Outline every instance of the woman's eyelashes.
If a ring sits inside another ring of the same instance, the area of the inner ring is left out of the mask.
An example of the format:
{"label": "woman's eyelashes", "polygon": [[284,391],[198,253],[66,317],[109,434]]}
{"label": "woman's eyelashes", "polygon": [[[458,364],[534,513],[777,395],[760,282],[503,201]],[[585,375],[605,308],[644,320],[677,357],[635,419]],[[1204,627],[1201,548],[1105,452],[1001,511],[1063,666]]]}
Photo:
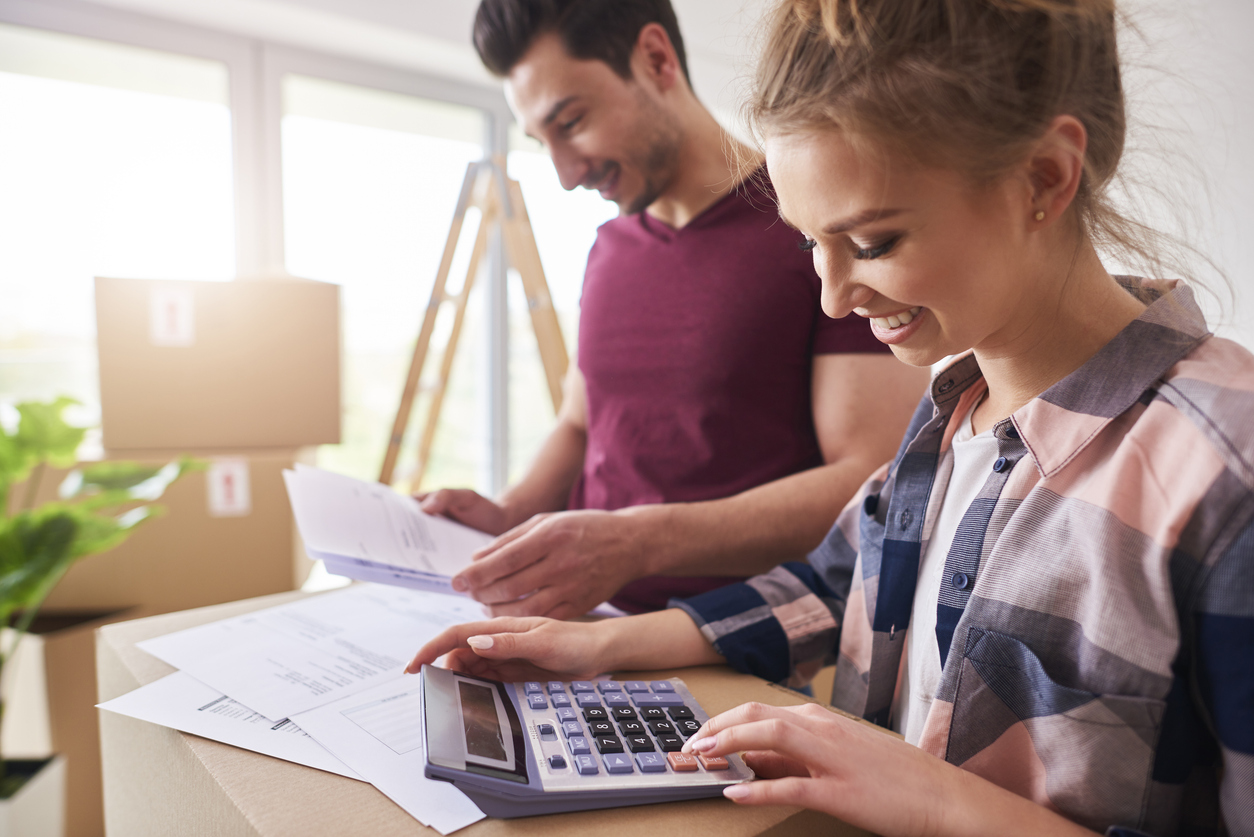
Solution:
{"label": "woman's eyelashes", "polygon": [[811,251],[815,248],[817,241],[808,237],[804,237],[803,240],[797,243],[798,248],[803,251]]}
{"label": "woman's eyelashes", "polygon": [[867,248],[861,248],[856,246],[853,255],[855,259],[864,260],[878,259],[888,254],[897,244],[901,240],[901,235],[895,235],[879,243]]}

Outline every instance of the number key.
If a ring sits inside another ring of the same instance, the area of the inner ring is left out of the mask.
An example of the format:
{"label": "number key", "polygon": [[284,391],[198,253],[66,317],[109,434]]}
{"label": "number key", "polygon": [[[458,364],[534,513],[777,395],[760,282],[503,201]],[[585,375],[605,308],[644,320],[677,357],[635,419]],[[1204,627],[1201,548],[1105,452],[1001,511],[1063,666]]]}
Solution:
{"label": "number key", "polygon": [[595,739],[599,753],[603,754],[610,753],[623,753],[623,745],[616,736],[600,736]]}
{"label": "number key", "polygon": [[645,735],[637,735],[635,736],[626,736],[625,739],[629,748],[633,753],[642,752],[651,752],[656,750],[651,739]]}
{"label": "number key", "polygon": [[625,721],[619,724],[620,730],[623,735],[645,735],[645,727],[641,722],[633,720],[631,721]]}
{"label": "number key", "polygon": [[657,735],[657,741],[659,746],[662,751],[668,753],[682,751],[683,741],[678,735]]}
{"label": "number key", "polygon": [[701,724],[694,720],[685,720],[681,721],[677,721],[675,725],[678,731],[685,737],[689,737],[696,733],[700,728]]}
{"label": "number key", "polygon": [[670,722],[664,721],[653,721],[648,723],[649,730],[655,735],[664,735],[662,734],[673,735],[675,732],[675,728]]}
{"label": "number key", "polygon": [[607,711],[603,708],[598,706],[584,709],[584,717],[588,722],[599,721],[603,721],[608,720],[609,716]]}
{"label": "number key", "polygon": [[635,711],[629,706],[614,706],[611,711],[615,720],[620,721],[631,721],[637,718]]}
{"label": "number key", "polygon": [[669,719],[661,707],[643,707],[640,712],[640,716],[645,721],[665,721]]}
{"label": "number key", "polygon": [[612,736],[615,732],[614,726],[608,721],[592,721],[588,723],[592,736]]}

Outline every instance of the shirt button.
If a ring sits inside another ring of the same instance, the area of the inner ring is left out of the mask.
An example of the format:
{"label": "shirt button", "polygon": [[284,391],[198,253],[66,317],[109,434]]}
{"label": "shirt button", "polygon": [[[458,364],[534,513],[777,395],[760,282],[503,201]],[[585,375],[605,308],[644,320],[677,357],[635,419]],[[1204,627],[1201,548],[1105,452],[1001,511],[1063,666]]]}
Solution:
{"label": "shirt button", "polygon": [[955,383],[952,379],[947,379],[939,384],[937,391],[943,394],[948,392],[954,387]]}
{"label": "shirt button", "polygon": [[1020,435],[1016,428],[1012,425],[1008,425],[1005,432],[1007,437],[1013,439],[1019,439]]}
{"label": "shirt button", "polygon": [[998,473],[1002,472],[1008,467],[1009,463],[1005,457],[999,457],[993,465],[993,470]]}
{"label": "shirt button", "polygon": [[864,500],[864,511],[869,516],[874,516],[878,506],[878,495],[874,494],[870,494]]}
{"label": "shirt button", "polygon": [[965,573],[957,572],[952,575],[951,580],[951,585],[956,589],[963,590],[969,585],[969,578]]}
{"label": "shirt button", "polygon": [[912,514],[908,509],[902,511],[899,516],[899,523],[901,528],[904,529],[908,528],[913,518]]}

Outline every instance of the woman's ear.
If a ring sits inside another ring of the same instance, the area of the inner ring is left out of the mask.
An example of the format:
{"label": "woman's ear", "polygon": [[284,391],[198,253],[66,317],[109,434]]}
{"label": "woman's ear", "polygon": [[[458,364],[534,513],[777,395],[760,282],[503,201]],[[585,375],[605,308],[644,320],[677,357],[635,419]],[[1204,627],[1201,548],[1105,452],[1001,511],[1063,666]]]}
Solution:
{"label": "woman's ear", "polygon": [[1029,180],[1031,185],[1031,205],[1028,222],[1037,226],[1048,225],[1063,215],[1074,199],[1083,175],[1088,133],[1079,120],[1069,115],[1062,115],[1055,118],[1033,149],[1027,163]]}

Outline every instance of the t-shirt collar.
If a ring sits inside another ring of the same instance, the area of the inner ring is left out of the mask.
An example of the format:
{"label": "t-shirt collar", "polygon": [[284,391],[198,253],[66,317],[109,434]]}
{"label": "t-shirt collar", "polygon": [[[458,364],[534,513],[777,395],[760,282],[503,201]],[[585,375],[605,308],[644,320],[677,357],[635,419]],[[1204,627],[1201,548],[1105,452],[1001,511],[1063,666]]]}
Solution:
{"label": "t-shirt collar", "polygon": [[[1144,312],[1080,367],[999,423],[995,430],[998,435],[1009,434],[1020,436],[1043,476],[1054,474],[1081,451],[1104,427],[1143,397],[1175,364],[1211,335],[1191,290],[1184,282],[1118,279],[1127,289],[1147,291],[1154,298]],[[930,395],[937,413],[952,416],[964,393],[983,378],[974,355],[968,353],[941,370],[932,381]]]}

